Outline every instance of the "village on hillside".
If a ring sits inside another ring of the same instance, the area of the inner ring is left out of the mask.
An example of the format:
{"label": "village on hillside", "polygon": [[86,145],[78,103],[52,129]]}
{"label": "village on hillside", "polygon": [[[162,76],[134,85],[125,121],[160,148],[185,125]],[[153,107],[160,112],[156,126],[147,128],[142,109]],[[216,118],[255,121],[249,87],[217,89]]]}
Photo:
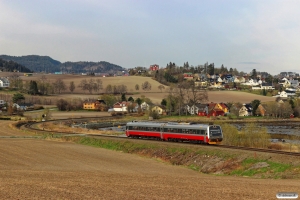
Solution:
{"label": "village on hillside", "polygon": [[[176,89],[184,92],[188,94],[190,90],[194,91],[194,99],[183,99],[183,97],[173,94],[172,99],[167,97],[162,100],[161,104],[157,105],[152,103],[151,99],[133,99],[132,97],[126,98],[126,86],[123,86],[122,92],[117,92],[123,97],[108,100],[107,95],[117,95],[112,88],[109,92],[107,88],[103,89],[103,98],[90,99],[84,99],[75,106],[69,105],[71,103],[65,102],[56,102],[59,110],[75,110],[79,109],[109,112],[113,115],[132,113],[150,112],[157,117],[160,115],[195,115],[205,117],[230,115],[243,116],[259,116],[290,117],[299,116],[298,107],[290,102],[297,101],[300,91],[299,80],[299,73],[283,72],[276,76],[270,78],[269,74],[265,72],[261,73],[254,70],[250,74],[240,73],[234,70],[223,70],[223,73],[211,73],[211,64],[205,67],[176,69],[171,63],[166,68],[162,69],[156,64],[152,65],[148,68],[143,68],[139,67],[114,74],[113,76],[142,76],[151,77],[155,80],[161,83],[161,90],[165,88],[163,84],[169,84],[170,88],[175,85]],[[245,103],[233,102],[207,102],[205,95],[212,90],[247,90],[257,94],[274,97],[274,101],[268,104],[253,100],[253,102]],[[0,99],[0,109],[5,112],[10,105],[13,110],[25,111],[34,109],[34,102],[26,102],[23,97],[16,101],[11,102],[6,99]],[[16,88],[16,83],[20,84],[20,77],[13,75],[10,77],[0,77],[0,88]],[[34,94],[39,94],[43,86],[40,82],[30,81],[29,88],[30,91],[35,90]],[[112,75],[99,73],[89,74],[83,74],[82,72],[81,76],[98,77],[107,77]],[[102,81],[97,80],[98,90],[102,89]],[[24,73],[23,76],[29,78],[35,73]],[[279,109],[274,109],[271,104],[277,104]],[[84,88],[86,83],[81,83],[80,87]],[[151,85],[147,85],[147,90],[151,90]],[[54,75],[63,75],[63,73],[58,72]],[[64,85],[56,86],[56,88],[60,88]],[[218,69],[213,69],[216,71],[221,71]],[[92,90],[94,86],[89,86]],[[95,80],[92,84],[96,84]],[[141,87],[144,87],[144,82]],[[173,93],[176,93],[175,89]]]}

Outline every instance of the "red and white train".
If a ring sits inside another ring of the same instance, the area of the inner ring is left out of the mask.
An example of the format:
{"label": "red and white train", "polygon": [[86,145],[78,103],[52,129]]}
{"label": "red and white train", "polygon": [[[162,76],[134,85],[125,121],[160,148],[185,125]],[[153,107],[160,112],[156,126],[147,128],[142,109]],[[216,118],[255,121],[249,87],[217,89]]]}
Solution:
{"label": "red and white train", "polygon": [[196,124],[192,123],[177,123],[169,122],[165,123],[159,122],[140,122],[134,121],[126,123],[126,136],[134,138],[148,138],[159,139],[167,141],[187,141],[199,143],[213,144],[217,144],[223,140],[223,135],[221,127],[218,125]]}

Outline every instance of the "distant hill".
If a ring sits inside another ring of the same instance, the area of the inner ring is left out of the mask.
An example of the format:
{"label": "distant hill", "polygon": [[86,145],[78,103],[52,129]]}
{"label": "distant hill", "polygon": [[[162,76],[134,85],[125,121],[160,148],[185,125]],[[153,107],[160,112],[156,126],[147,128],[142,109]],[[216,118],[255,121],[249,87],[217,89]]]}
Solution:
{"label": "distant hill", "polygon": [[27,56],[16,56],[0,55],[0,58],[7,61],[13,61],[22,65],[26,67],[32,71],[37,72],[51,72],[47,70],[60,71],[60,67],[61,63],[58,61],[54,60],[48,56],[29,55]]}
{"label": "distant hill", "polygon": [[41,72],[52,73],[56,72],[77,73],[115,73],[121,71],[127,70],[118,65],[112,64],[108,62],[103,61],[97,62],[87,62],[83,61],[77,62],[68,62],[62,63],[56,60],[55,60],[48,56],[31,55],[25,56],[16,56],[0,55],[0,59],[2,59],[8,61],[13,61],[22,65],[35,72]]}
{"label": "distant hill", "polygon": [[127,70],[118,65],[112,64],[108,62],[103,61],[97,62],[87,62],[81,61],[79,62],[66,62],[60,65],[63,72],[74,73],[109,73],[113,74],[118,72]]}
{"label": "distant hill", "polygon": [[3,72],[16,72],[16,71],[29,73],[33,72],[31,70],[22,65],[12,61],[7,61],[0,58],[0,70]]}

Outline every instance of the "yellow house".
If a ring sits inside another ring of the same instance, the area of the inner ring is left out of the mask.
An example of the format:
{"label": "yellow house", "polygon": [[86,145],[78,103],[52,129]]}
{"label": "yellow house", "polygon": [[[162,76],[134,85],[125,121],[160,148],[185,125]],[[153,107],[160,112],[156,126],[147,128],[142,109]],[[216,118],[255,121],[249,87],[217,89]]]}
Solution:
{"label": "yellow house", "polygon": [[225,112],[223,113],[228,113],[229,111],[229,110],[226,104],[222,103],[216,103],[215,108],[219,109],[223,111]]}
{"label": "yellow house", "polygon": [[90,110],[99,110],[101,106],[102,105],[106,105],[106,104],[103,100],[97,99],[99,100],[92,100],[88,99],[90,100],[85,100],[83,103],[83,109]]}
{"label": "yellow house", "polygon": [[166,110],[164,106],[154,106],[151,110],[153,111],[151,112],[156,112],[161,115],[166,113]]}
{"label": "yellow house", "polygon": [[198,87],[207,87],[208,86],[208,82],[206,81],[195,81],[195,86]]}

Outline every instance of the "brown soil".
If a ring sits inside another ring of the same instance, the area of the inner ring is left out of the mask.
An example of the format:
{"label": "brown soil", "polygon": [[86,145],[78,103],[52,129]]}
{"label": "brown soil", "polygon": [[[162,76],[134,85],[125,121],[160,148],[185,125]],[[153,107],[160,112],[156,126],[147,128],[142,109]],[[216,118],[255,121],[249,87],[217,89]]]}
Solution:
{"label": "brown soil", "polygon": [[[276,199],[276,192],[296,192],[300,193],[300,180],[269,180],[246,178],[230,177],[206,175],[186,168],[167,164],[156,160],[130,154],[75,144],[67,142],[52,141],[33,139],[23,139],[19,138],[9,139],[0,138],[0,195],[2,199],[223,199]],[[0,135],[23,135],[26,133],[8,128],[11,122],[4,121],[0,121],[1,128]]]}

